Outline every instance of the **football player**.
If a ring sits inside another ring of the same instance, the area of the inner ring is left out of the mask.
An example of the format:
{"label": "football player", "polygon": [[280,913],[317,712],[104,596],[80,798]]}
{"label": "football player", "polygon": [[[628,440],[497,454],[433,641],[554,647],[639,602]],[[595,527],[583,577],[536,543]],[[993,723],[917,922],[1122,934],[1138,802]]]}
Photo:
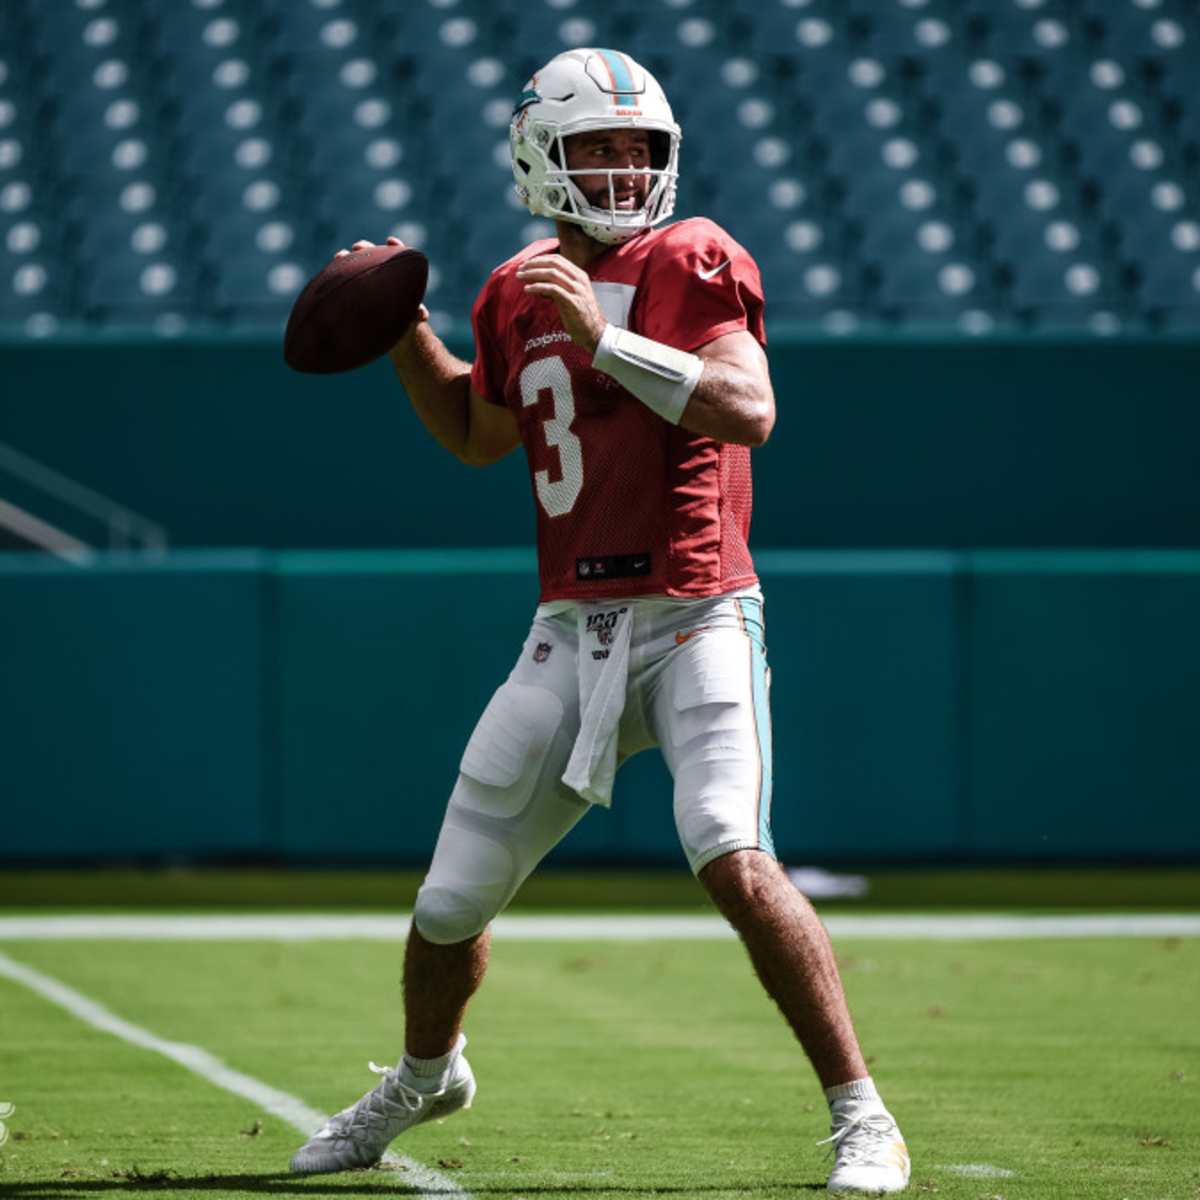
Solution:
{"label": "football player", "polygon": [[763,294],[756,262],[724,230],[705,218],[669,223],[675,199],[680,131],[656,79],[624,53],[579,48],[559,55],[533,77],[519,97],[509,130],[516,191],[532,213],[553,218],[557,237],[532,244],[493,271],[474,304],[475,364],[454,358],[422,317],[390,353],[399,379],[432,437],[465,463],[483,466],[524,445],[536,508],[541,597],[528,638],[467,743],[427,877],[418,895],[404,963],[405,1054],[376,1087],[317,1131],[292,1159],[295,1172],[325,1172],[374,1164],[397,1133],[470,1104],[476,1091],[461,1030],[468,1002],[483,978],[489,951],[489,925],[541,859],[594,804],[608,805],[618,762],[646,747],[659,746],[674,778],[674,817],[691,868],[742,939],[763,985],[794,1030],[825,1091],[832,1113],[830,1189],[877,1193],[901,1190],[909,1177],[908,1151],[865,1066],[825,930],[773,857],[770,823],[772,761],[762,597],[747,544],[751,503],[750,451],[772,432],[775,404],[764,348]]}

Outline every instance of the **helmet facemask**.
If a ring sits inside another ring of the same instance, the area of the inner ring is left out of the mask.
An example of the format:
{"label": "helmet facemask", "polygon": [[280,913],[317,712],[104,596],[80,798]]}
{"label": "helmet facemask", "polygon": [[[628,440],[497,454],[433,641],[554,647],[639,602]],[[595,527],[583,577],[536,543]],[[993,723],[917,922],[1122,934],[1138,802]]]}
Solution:
{"label": "helmet facemask", "polygon": [[[560,126],[535,122],[526,138],[546,159],[537,210],[529,207],[540,215],[579,224],[590,238],[606,244],[619,244],[669,218],[674,210],[677,178],[678,136],[667,130],[648,130],[650,146],[650,167],[597,168],[593,167],[567,168],[566,140],[574,134],[604,128],[623,129],[625,125],[601,126],[586,130],[565,130]],[[617,179],[649,177],[650,182],[641,206],[631,209],[617,208]],[[585,176],[593,178],[607,176],[607,205],[593,203],[575,180]]]}

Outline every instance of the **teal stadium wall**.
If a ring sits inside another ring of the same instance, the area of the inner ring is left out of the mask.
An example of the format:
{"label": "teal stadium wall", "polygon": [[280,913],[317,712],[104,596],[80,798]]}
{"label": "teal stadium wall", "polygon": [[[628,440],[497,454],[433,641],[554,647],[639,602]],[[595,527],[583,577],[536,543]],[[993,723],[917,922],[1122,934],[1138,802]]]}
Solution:
{"label": "teal stadium wall", "polygon": [[[420,863],[430,852],[466,734],[521,645],[535,598],[530,552],[516,551],[178,552],[156,564],[128,556],[107,557],[88,569],[21,555],[0,557],[0,604],[4,613],[0,858],[8,861],[177,859]],[[1200,854],[1200,761],[1194,729],[1200,662],[1200,552],[859,552],[774,550],[760,555],[767,606],[777,761],[774,821],[779,851],[789,861],[1186,859]],[[590,813],[556,854],[557,861],[682,865],[671,822],[670,785],[656,754],[647,753],[622,768],[613,811]]]}
{"label": "teal stadium wall", "polygon": [[[755,546],[847,547],[1192,546],[1200,545],[1200,343],[1165,339],[1089,341],[802,340],[773,331],[770,355],[780,414],[773,439],[756,454]],[[166,525],[175,545],[310,548],[521,545],[532,538],[533,511],[520,454],[482,472],[466,469],[429,442],[385,361],[340,377],[304,377],[284,369],[278,345],[257,343],[84,341],[75,346],[54,342],[0,345],[0,439]]]}
{"label": "teal stadium wall", "polygon": [[[483,473],[463,468],[428,442],[384,364],[338,379],[304,379],[281,368],[277,347],[253,343],[113,341],[0,346],[0,438],[167,524],[176,548],[164,561],[106,555],[88,569],[21,555],[0,555],[0,859],[7,861],[172,859],[414,863],[427,859],[467,733],[520,646],[536,599],[528,483],[519,456]],[[1179,860],[1200,857],[1200,757],[1195,718],[1200,680],[1200,411],[1194,401],[1200,346],[1181,342],[776,341],[771,352],[781,416],[773,441],[757,454],[754,543],[766,590],[777,758],[774,830],[788,861]],[[623,767],[613,811],[590,814],[556,854],[556,860],[682,865],[671,822],[669,779],[650,753]]]}

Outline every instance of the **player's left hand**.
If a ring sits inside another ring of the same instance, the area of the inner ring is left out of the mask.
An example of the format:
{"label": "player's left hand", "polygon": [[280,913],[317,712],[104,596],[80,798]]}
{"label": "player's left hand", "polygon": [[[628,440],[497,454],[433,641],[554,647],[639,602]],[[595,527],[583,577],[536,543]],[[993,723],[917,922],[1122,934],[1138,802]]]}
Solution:
{"label": "player's left hand", "polygon": [[607,323],[599,308],[588,276],[585,271],[561,255],[545,254],[530,258],[517,269],[516,276],[524,283],[526,292],[547,297],[554,301],[562,319],[565,330],[576,344],[593,354]]}

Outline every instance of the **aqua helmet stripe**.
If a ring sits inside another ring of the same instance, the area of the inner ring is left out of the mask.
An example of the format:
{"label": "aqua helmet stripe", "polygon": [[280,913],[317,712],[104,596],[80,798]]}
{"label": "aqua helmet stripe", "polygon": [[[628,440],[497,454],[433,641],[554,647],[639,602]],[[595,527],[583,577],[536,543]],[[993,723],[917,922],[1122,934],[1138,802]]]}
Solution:
{"label": "aqua helmet stripe", "polygon": [[611,50],[601,49],[597,51],[605,63],[613,82],[614,88],[617,93],[614,97],[614,104],[621,106],[635,106],[638,101],[634,93],[635,85],[632,75],[623,55]]}

